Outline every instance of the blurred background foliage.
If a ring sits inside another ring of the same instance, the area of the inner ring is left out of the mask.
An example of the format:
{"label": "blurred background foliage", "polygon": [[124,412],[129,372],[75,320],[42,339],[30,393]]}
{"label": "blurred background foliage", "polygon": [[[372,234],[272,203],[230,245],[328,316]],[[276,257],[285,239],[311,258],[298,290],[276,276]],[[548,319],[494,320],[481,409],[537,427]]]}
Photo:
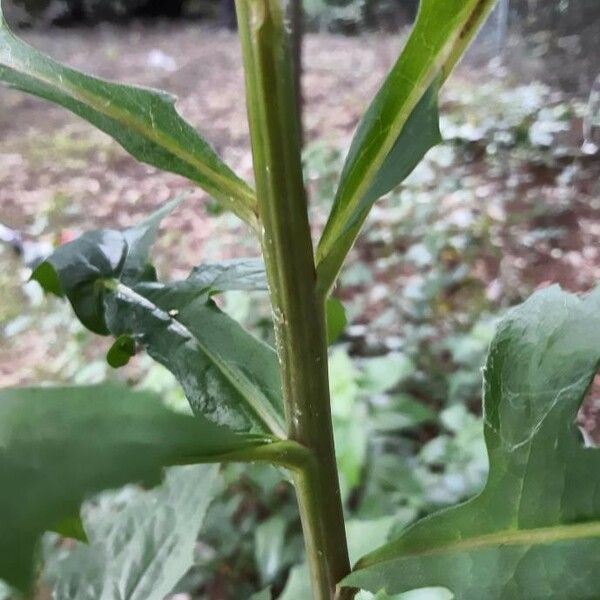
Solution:
{"label": "blurred background foliage", "polygon": [[[537,288],[555,280],[571,291],[588,291],[600,278],[600,159],[597,42],[600,37],[600,4],[595,0],[512,0],[503,2],[441,97],[443,144],[433,149],[403,187],[378,202],[334,292],[346,308],[349,324],[331,350],[330,365],[336,440],[352,557],[357,558],[421,516],[470,497],[482,487],[487,471],[481,424],[481,366],[498,317]],[[111,377],[160,392],[171,407],[185,411],[187,404],[172,376],[145,356],[136,356],[126,368],[114,372],[103,359],[108,345],[82,329],[63,302],[43,296],[35,283],[28,283],[29,263],[87,227],[127,226],[187,186],[179,179],[133,163],[118,147],[71,116],[4,89],[0,109],[0,222],[19,234],[0,246],[0,384],[64,381],[90,384]],[[236,36],[217,27],[229,14],[217,1],[14,0],[12,20],[33,27],[25,34],[33,44],[78,67],[106,76],[175,90],[183,113],[201,128],[235,168],[249,178],[250,168]],[[415,2],[398,0],[307,0],[304,5],[309,32],[305,52],[305,170],[316,237],[325,220],[349,138],[366,102],[391,63],[415,11]],[[304,598],[306,581],[300,525],[290,484],[283,473],[271,468],[230,465],[222,468],[221,493],[211,505],[196,548],[196,564],[179,584],[173,599],[243,600],[269,584],[285,600]],[[164,277],[174,277],[205,260],[257,254],[257,245],[232,217],[196,192],[167,220],[155,257]],[[222,307],[257,335],[272,342],[269,311],[264,294],[225,293]],[[37,598],[49,598],[59,564],[73,555],[75,543],[49,534],[44,542],[45,569],[41,571]],[[119,511],[143,492],[133,487],[89,501],[88,512]],[[582,428],[595,435],[599,400],[593,396],[580,416]],[[202,16],[141,24],[138,17]],[[444,592],[432,592],[420,600],[449,598]],[[122,23],[87,28],[108,18]],[[53,22],[72,25],[70,30],[49,27]]]}

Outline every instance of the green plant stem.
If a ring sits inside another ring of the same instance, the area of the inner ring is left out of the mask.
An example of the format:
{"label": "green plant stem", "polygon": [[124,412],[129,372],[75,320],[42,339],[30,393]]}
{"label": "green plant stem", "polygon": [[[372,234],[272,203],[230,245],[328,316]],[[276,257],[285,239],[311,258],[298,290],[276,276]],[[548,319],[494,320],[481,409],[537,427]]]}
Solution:
{"label": "green plant stem", "polygon": [[314,456],[314,466],[295,474],[295,480],[315,598],[319,600],[331,600],[337,582],[349,572],[349,562],[333,440],[328,380],[326,334],[323,302],[316,293],[316,278],[301,161],[297,109],[290,52],[284,29],[279,0],[235,0],[244,62],[248,110],[260,220],[262,224],[261,240],[268,278],[274,317],[277,351],[280,362],[289,438],[306,447]]}
{"label": "green plant stem", "polygon": [[[237,462],[262,462],[288,469],[292,472],[299,505],[303,508],[301,516],[305,535],[306,552],[313,583],[316,600],[330,600],[332,596],[330,572],[323,568],[323,550],[327,545],[327,529],[320,520],[321,506],[319,466],[314,453],[303,445],[291,440],[280,440],[235,452],[209,457],[191,457],[185,461],[180,461],[176,464],[220,463]],[[350,600],[354,597],[353,589],[345,588],[339,592],[345,594],[343,598]]]}
{"label": "green plant stem", "polygon": [[[299,505],[308,565],[310,574],[314,600],[331,600],[335,592],[335,584],[343,575],[337,575],[334,569],[343,567],[347,573],[350,569],[349,561],[346,550],[345,555],[337,557],[331,554],[330,539],[332,532],[328,525],[324,511],[324,495],[321,491],[328,492],[324,488],[322,478],[323,474],[322,465],[317,459],[315,455],[311,454],[312,461],[307,462],[306,467],[294,473],[294,482],[298,504]],[[333,563],[332,558],[341,561],[341,565]],[[344,537],[343,541],[346,545],[345,530],[343,530]]]}

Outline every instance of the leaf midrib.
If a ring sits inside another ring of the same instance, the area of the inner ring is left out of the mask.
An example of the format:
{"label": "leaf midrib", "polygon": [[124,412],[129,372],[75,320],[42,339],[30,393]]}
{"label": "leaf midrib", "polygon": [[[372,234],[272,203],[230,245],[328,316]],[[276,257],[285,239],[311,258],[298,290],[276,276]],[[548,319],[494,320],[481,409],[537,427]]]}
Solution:
{"label": "leaf midrib", "polygon": [[412,551],[408,550],[399,552],[396,556],[387,556],[383,558],[373,557],[370,561],[368,555],[363,561],[359,561],[356,571],[362,569],[407,558],[432,556],[454,552],[460,552],[489,547],[546,545],[551,543],[596,537],[600,537],[600,521],[590,521],[590,522],[520,530],[509,530],[473,537],[455,542],[441,544],[433,548]]}
{"label": "leaf midrib", "polygon": [[259,419],[272,433],[281,438],[285,438],[286,434],[284,426],[279,415],[273,408],[270,401],[261,390],[257,387],[239,370],[231,366],[218,355],[210,351],[183,323],[148,299],[122,283],[111,280],[106,282],[108,289],[132,302],[138,303],[150,310],[155,314],[160,312],[161,318],[169,321],[185,336],[194,341],[200,350],[217,368],[243,398],[247,401],[249,406]]}

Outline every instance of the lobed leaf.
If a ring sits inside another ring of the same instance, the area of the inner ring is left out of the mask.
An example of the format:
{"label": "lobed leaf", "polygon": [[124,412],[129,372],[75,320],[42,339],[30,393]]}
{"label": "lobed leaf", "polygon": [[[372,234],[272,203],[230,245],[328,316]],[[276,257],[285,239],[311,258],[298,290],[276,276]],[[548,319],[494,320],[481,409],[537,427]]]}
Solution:
{"label": "lobed leaf", "polygon": [[319,286],[325,293],[330,289],[374,202],[404,180],[416,166],[430,148],[441,141],[438,125],[437,97],[440,86],[460,57],[495,3],[495,0],[421,0],[419,12],[411,34],[400,56],[364,115],[354,136],[343,170],[331,212],[318,245],[316,256]]}
{"label": "lobed leaf", "polygon": [[217,290],[263,286],[263,272],[255,259],[195,269],[188,279],[167,284],[157,283],[155,270],[148,261],[148,253],[158,225],[157,217],[153,216],[141,225],[125,231],[101,230],[86,233],[76,240],[58,248],[32,275],[46,290],[66,295],[82,323],[96,333],[118,337],[107,357],[111,366],[123,366],[134,352],[136,343],[172,372],[180,382],[195,413],[204,415],[212,421],[240,431],[270,432],[285,438],[284,414],[278,363],[273,349],[247,332],[235,321],[218,309],[210,296]]}
{"label": "lobed leaf", "polygon": [[425,586],[448,587],[460,600],[512,600],[594,598],[598,595],[597,571],[600,566],[600,501],[596,476],[600,469],[600,451],[584,447],[575,421],[578,409],[600,365],[600,288],[582,299],[554,287],[538,292],[504,318],[491,345],[484,373],[484,432],[491,470],[484,491],[469,502],[426,518],[409,528],[401,537],[362,559],[344,584],[376,592],[383,588],[391,594]]}
{"label": "lobed leaf", "polygon": [[127,151],[138,160],[164,170],[179,174],[194,182],[249,224],[256,227],[256,200],[253,192],[218,156],[205,140],[176,112],[174,98],[164,92],[109,82],[85,74],[69,68],[40,53],[14,36],[3,19],[0,6],[0,81],[12,87],[60,105],[81,117],[112,137]]}
{"label": "lobed leaf", "polygon": [[263,436],[237,434],[201,418],[177,414],[164,407],[154,394],[131,391],[117,384],[96,386],[7,389],[0,391],[0,511],[0,578],[21,589],[26,589],[31,581],[37,541],[43,532],[62,526],[76,515],[83,500],[100,491],[133,482],[155,485],[161,480],[163,466],[182,463],[218,460],[228,453],[243,451],[271,441]]}

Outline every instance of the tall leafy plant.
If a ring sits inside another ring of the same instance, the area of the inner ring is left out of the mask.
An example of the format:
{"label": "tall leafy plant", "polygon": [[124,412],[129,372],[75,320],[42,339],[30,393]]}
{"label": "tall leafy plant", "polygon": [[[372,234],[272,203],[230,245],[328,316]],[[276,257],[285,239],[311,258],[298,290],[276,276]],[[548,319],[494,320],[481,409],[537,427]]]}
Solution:
{"label": "tall leafy plant", "polygon": [[[159,598],[175,585],[191,558],[191,546],[215,487],[213,467],[184,467],[170,474],[162,489],[137,501],[115,521],[94,526],[79,517],[81,503],[95,493],[132,482],[156,485],[167,466],[264,461],[288,471],[296,488],[314,600],[351,599],[359,589],[393,594],[424,586],[445,586],[462,599],[596,598],[596,572],[600,547],[600,501],[594,478],[599,456],[581,445],[573,419],[600,362],[600,292],[580,300],[553,287],[537,294],[503,320],[492,344],[484,373],[485,436],[491,471],[484,491],[471,501],[417,522],[397,539],[350,565],[334,449],[327,365],[327,342],[345,318],[329,294],[375,200],[402,182],[439,138],[437,98],[440,88],[491,9],[494,0],[423,0],[410,38],[359,125],[348,154],[326,226],[313,251],[301,162],[299,122],[291,57],[279,0],[237,0],[256,189],[235,175],[174,108],[174,100],[165,93],[102,81],[60,65],[19,40],[0,21],[0,81],[63,106],[112,136],[137,159],[188,178],[241,218],[260,239],[264,257],[197,266],[184,281],[160,282],[148,255],[162,217],[177,206],[176,200],[137,226],[123,231],[105,229],[89,232],[57,249],[32,275],[48,291],[67,298],[81,322],[94,333],[115,338],[106,359],[117,368],[142,349],[174,374],[184,390],[194,415],[173,414],[154,395],[114,385],[12,389],[0,391],[0,577],[25,592],[33,584],[39,538],[48,529],[89,542],[81,551],[86,568],[68,566],[59,586],[61,598]],[[218,308],[213,297],[222,291],[269,288],[276,339],[275,350],[256,338]],[[138,537],[118,535],[131,526]]]}

